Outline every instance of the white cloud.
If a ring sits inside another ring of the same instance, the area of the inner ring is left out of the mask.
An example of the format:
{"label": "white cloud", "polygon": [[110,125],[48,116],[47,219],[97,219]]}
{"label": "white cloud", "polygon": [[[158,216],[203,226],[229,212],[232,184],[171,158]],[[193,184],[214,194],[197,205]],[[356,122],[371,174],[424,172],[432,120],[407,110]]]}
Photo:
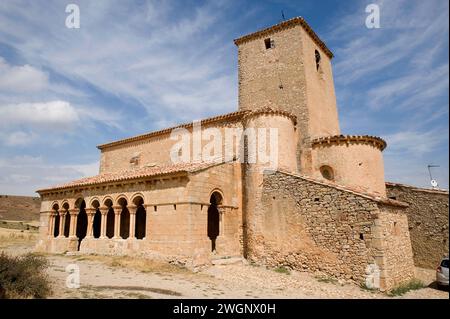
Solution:
{"label": "white cloud", "polygon": [[29,195],[36,195],[35,190],[81,178],[98,174],[99,161],[95,161],[90,163],[69,165],[53,164],[48,162],[40,156],[16,156],[9,159],[4,159],[0,161],[0,194],[6,194]]}
{"label": "white cloud", "polygon": [[5,125],[17,125],[46,126],[53,126],[56,128],[66,127],[78,122],[79,120],[78,114],[74,107],[69,103],[65,101],[50,101],[52,102],[38,103],[24,103],[0,106],[0,117]]}
{"label": "white cloud", "polygon": [[19,92],[19,93],[40,91],[48,87],[48,75],[44,72],[29,65],[16,66],[12,66],[6,63],[6,61],[0,56],[0,91],[11,92]]}
{"label": "white cloud", "polygon": [[21,131],[15,131],[8,133],[4,133],[0,132],[0,140],[2,140],[5,145],[10,146],[23,146],[28,145],[32,143],[36,136],[34,133],[29,133]]}

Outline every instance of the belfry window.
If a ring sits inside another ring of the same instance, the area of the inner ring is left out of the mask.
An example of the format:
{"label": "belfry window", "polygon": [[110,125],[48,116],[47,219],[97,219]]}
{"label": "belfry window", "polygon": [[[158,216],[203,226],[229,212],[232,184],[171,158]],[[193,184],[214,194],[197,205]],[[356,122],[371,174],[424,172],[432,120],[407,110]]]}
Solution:
{"label": "belfry window", "polygon": [[321,56],[318,50],[315,50],[315,54],[316,70],[318,71],[320,67],[321,57]]}
{"label": "belfry window", "polygon": [[275,46],[274,40],[269,38],[268,38],[264,40],[266,50],[267,49],[274,48]]}

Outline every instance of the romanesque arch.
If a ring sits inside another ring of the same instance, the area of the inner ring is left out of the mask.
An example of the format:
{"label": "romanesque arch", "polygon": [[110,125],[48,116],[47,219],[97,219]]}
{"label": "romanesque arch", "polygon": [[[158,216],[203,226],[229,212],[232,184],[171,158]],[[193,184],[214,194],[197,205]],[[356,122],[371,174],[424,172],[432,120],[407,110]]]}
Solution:
{"label": "romanesque arch", "polygon": [[69,212],[68,213],[69,208],[69,204],[66,200],[65,202],[63,202],[62,206],[65,212],[63,233],[64,237],[69,237],[70,232],[70,228],[71,218]]}
{"label": "romanesque arch", "polygon": [[113,207],[113,202],[111,198],[106,198],[103,203],[104,206],[108,208],[108,211],[106,217],[106,236],[109,238],[113,238],[114,236],[115,222],[115,216]]}
{"label": "romanesque arch", "polygon": [[60,222],[59,205],[56,203],[54,203],[52,208],[54,215],[53,229],[52,233],[55,238],[59,236]]}
{"label": "romanesque arch", "polygon": [[218,206],[222,204],[223,198],[222,194],[218,191],[214,191],[210,197],[210,205],[208,209],[207,230],[207,235],[211,241],[211,251],[216,251],[216,240],[219,235],[220,229],[220,216]]}
{"label": "romanesque arch", "polygon": [[86,237],[87,232],[88,220],[86,210],[86,203],[83,198],[79,198],[75,203],[75,207],[79,210],[78,213],[77,220],[76,235],[78,239],[78,250],[80,249],[80,245],[82,240]]}
{"label": "romanesque arch", "polygon": [[95,209],[95,210],[92,227],[93,227],[93,237],[95,238],[99,238],[101,234],[101,230],[102,216],[99,207],[100,207],[100,203],[98,199],[95,199],[91,201],[91,207]]}
{"label": "romanesque arch", "polygon": [[118,199],[117,203],[120,208],[119,209],[121,210],[120,215],[120,231],[119,233],[121,238],[126,239],[129,237],[130,225],[130,214],[128,209],[127,206],[128,203],[126,197],[122,197]]}
{"label": "romanesque arch", "polygon": [[146,211],[144,205],[144,201],[143,196],[139,194],[140,195],[135,195],[132,200],[133,204],[136,206],[135,227],[135,237],[138,239],[142,239],[146,237]]}

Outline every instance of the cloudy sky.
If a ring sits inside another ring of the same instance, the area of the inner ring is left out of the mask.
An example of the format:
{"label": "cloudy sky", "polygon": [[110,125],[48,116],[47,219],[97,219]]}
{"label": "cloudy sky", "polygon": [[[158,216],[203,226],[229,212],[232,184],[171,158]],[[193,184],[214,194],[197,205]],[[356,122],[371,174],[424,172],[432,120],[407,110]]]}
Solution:
{"label": "cloudy sky", "polygon": [[[101,1],[49,0],[35,1],[7,0],[0,3],[0,194],[36,195],[33,190],[73,179],[97,174],[99,153],[95,145],[162,128],[174,124],[237,110],[237,51],[232,40],[240,36],[280,22],[282,9],[286,18],[303,16],[334,53],[334,76],[342,131],[346,134],[369,134],[381,136],[389,143],[384,153],[386,180],[429,187],[427,164],[441,165],[432,171],[440,186],[448,189],[449,53],[449,10],[447,0],[331,1],[306,0],[296,1],[242,1],[238,0],[200,1]],[[67,16],[65,9],[69,3],[78,4],[81,15],[81,28],[69,30],[65,24]],[[380,29],[366,29],[366,5],[377,3],[381,10]]]}

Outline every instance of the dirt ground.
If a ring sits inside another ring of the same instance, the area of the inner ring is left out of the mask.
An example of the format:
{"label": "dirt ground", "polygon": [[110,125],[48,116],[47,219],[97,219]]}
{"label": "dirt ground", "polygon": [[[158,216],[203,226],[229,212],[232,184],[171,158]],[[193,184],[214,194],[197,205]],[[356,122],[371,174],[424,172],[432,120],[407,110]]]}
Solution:
{"label": "dirt ground", "polygon": [[[417,278],[423,281],[428,287],[409,292],[399,297],[390,297],[383,293],[364,290],[355,284],[338,282],[329,278],[319,278],[308,273],[292,271],[288,273],[279,272],[259,266],[250,265],[244,261],[236,260],[224,265],[215,265],[195,273],[189,270],[162,262],[128,257],[114,257],[91,255],[44,255],[50,262],[48,274],[53,286],[53,294],[51,298],[211,298],[337,298],[341,299],[364,298],[449,298],[448,291],[439,290],[433,285],[435,270],[417,268]],[[12,230],[5,231],[0,228],[0,250],[15,255],[32,251],[36,234],[24,232],[12,236]],[[69,272],[66,272],[66,266],[75,264],[80,269],[80,288],[67,288],[66,283]]]}

